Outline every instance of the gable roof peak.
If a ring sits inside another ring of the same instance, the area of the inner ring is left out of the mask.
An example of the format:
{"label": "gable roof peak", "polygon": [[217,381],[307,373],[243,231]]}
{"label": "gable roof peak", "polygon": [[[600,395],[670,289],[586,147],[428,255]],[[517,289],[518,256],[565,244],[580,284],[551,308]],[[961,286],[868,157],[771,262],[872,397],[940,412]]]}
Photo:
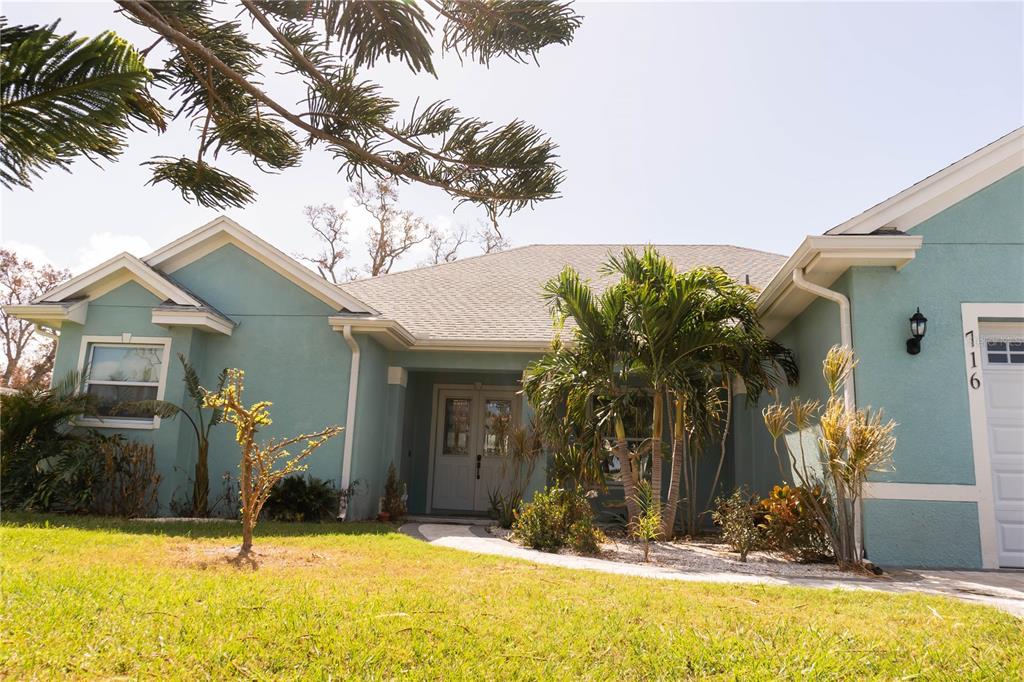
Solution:
{"label": "gable roof peak", "polygon": [[150,266],[169,274],[228,244],[234,245],[320,300],[340,310],[374,313],[378,312],[350,294],[330,283],[285,253],[226,215],[222,215],[147,255],[143,260]]}

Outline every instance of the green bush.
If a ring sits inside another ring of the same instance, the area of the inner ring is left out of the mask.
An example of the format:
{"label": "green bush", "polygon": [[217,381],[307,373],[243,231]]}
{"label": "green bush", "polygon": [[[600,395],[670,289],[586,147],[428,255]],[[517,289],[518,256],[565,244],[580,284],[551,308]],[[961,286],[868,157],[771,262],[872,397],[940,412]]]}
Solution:
{"label": "green bush", "polygon": [[[90,458],[90,447],[86,433],[72,430],[74,417],[93,412],[94,402],[90,395],[77,392],[80,377],[72,372],[53,387],[46,389],[34,387],[0,397],[0,497],[3,509],[30,508],[41,510],[86,510],[90,502],[91,482],[86,471]],[[62,491],[75,493],[70,499],[62,499]],[[61,489],[62,480],[70,485],[65,491]],[[75,475],[67,475],[73,470]]]}
{"label": "green bush", "polygon": [[760,546],[763,541],[763,530],[759,523],[762,517],[759,500],[745,488],[738,488],[727,498],[716,498],[715,503],[716,508],[712,513],[712,520],[721,527],[723,540],[735,551],[739,552],[741,561],[745,562],[749,551]]}
{"label": "green bush", "polygon": [[488,492],[491,516],[496,520],[499,527],[506,529],[511,529],[517,514],[522,506],[523,502],[521,494],[515,490],[504,493],[500,490]]}
{"label": "green bush", "polygon": [[571,490],[555,487],[551,487],[535,494],[533,499],[518,512],[512,525],[513,538],[527,546],[544,551],[556,551],[567,546],[579,553],[596,554],[603,536],[593,523],[593,513],[589,502],[582,489]]}
{"label": "green bush", "polygon": [[283,477],[273,488],[264,506],[264,511],[271,520],[300,522],[305,521],[318,522],[333,518],[338,508],[338,492],[331,482],[313,477],[296,476]]}

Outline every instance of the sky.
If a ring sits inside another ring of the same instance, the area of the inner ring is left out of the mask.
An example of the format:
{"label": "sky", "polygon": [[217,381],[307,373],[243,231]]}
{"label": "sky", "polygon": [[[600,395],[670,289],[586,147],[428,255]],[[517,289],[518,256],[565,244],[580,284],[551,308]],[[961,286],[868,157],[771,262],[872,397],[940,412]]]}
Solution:
{"label": "sky", "polygon": [[[552,46],[539,53],[539,65],[497,61],[488,68],[446,57],[438,65],[439,78],[412,74],[396,63],[366,72],[409,109],[416,100],[449,99],[466,113],[502,123],[518,117],[539,126],[556,141],[566,177],[560,198],[540,203],[502,221],[502,230],[515,246],[537,243],[727,243],[789,255],[806,235],[821,233],[1024,124],[1024,3],[576,3],[584,21],[571,46]],[[51,171],[30,189],[3,190],[0,223],[3,243],[22,253],[79,272],[125,250],[140,256],[205,223],[221,212],[187,204],[171,186],[146,186],[149,172],[138,164],[155,155],[193,155],[196,133],[180,122],[163,135],[133,134],[130,149],[115,163],[75,162],[70,173]],[[263,174],[244,159],[218,159],[217,165],[242,175],[260,194],[256,204],[223,212],[288,253],[312,252],[316,245],[302,215],[304,205],[326,203],[351,207],[344,175],[327,151],[308,151],[301,166],[276,175]],[[153,36],[114,13],[114,3],[8,2],[2,8],[10,24],[61,21],[61,29],[89,36],[110,28],[143,47]],[[438,189],[406,186],[400,203],[441,227],[476,226],[482,212],[456,204]],[[365,217],[355,216],[351,237],[354,266],[364,263]],[[403,261],[402,268],[421,264],[427,253],[421,249]]]}

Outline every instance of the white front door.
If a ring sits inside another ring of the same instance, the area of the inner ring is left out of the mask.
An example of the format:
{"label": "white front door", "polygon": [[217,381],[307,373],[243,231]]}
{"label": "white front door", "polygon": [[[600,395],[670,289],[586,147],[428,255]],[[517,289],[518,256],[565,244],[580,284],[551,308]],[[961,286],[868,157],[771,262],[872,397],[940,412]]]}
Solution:
{"label": "white front door", "polygon": [[511,427],[517,423],[518,412],[514,389],[453,388],[439,390],[435,418],[434,461],[432,510],[451,511],[486,512],[490,506],[490,494],[505,485],[504,469],[502,453]]}
{"label": "white front door", "polygon": [[992,477],[999,566],[1024,568],[1024,323],[981,323],[986,410]]}

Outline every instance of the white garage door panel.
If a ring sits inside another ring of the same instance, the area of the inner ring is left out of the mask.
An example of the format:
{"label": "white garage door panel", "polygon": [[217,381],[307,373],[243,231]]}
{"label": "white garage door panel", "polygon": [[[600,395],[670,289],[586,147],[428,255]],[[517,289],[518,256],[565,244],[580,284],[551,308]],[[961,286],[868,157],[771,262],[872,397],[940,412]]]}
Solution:
{"label": "white garage door panel", "polygon": [[981,328],[986,412],[998,545],[1000,567],[1024,567],[1024,323],[982,323]]}

